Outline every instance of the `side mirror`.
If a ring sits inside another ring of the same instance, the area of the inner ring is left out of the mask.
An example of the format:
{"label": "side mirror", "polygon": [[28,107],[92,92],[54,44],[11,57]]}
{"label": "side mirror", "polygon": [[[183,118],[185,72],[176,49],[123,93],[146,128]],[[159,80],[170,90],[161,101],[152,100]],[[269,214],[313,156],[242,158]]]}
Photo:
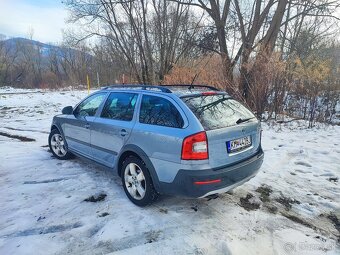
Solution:
{"label": "side mirror", "polygon": [[73,107],[71,106],[67,106],[62,109],[62,114],[70,115],[73,114]]}

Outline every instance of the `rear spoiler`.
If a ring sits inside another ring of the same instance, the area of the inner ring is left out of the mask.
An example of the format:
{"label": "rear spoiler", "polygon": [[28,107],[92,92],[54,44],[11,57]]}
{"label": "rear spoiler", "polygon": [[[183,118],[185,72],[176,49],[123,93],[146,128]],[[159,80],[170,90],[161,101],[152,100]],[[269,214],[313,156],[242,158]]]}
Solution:
{"label": "rear spoiler", "polygon": [[228,93],[221,91],[207,91],[205,92],[201,92],[190,94],[185,94],[180,96],[180,98],[194,97],[207,96],[220,95],[224,95],[228,96],[228,99],[232,98]]}

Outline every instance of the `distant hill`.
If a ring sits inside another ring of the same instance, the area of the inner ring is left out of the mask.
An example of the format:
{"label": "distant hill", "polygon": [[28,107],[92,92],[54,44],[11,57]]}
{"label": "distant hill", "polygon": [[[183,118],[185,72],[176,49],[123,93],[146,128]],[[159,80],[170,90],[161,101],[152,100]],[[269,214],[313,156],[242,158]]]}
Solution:
{"label": "distant hill", "polygon": [[83,85],[86,80],[86,75],[90,74],[92,67],[96,63],[94,56],[85,51],[80,50],[62,45],[54,45],[24,38],[16,38],[4,39],[0,39],[0,55],[1,59],[0,68],[0,86],[8,86],[30,88],[42,88],[63,86],[72,82]]}
{"label": "distant hill", "polygon": [[9,48],[14,51],[18,49],[19,48],[25,48],[33,45],[36,48],[40,48],[43,55],[48,55],[48,53],[52,50],[60,50],[60,48],[59,46],[55,46],[50,44],[46,44],[38,41],[17,37],[19,38],[11,38],[4,41],[4,44],[6,48]]}
{"label": "distant hill", "polygon": [[[16,61],[20,61],[21,55],[28,51],[33,49],[37,54],[39,51],[43,59],[49,57],[52,53],[61,59],[65,54],[72,55],[76,55],[82,52],[79,50],[68,47],[49,44],[40,42],[35,40],[31,40],[26,38],[17,37],[13,38],[7,39],[3,41],[3,45],[6,50],[10,55],[15,56],[17,53],[18,60]],[[92,57],[90,54],[86,53],[86,56],[90,58]]]}

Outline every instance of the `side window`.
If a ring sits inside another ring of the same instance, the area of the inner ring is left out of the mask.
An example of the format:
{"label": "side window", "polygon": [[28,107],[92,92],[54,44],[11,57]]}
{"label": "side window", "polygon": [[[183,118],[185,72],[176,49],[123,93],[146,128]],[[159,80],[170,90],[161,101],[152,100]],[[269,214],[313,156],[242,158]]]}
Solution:
{"label": "side window", "polygon": [[110,119],[127,121],[131,121],[133,117],[134,109],[137,99],[137,94],[133,93],[111,93],[106,101],[102,112],[101,115],[102,118],[106,118]]}
{"label": "side window", "polygon": [[74,113],[75,113],[76,116],[80,116],[84,117],[89,116],[93,116],[97,113],[96,112],[103,101],[106,95],[106,93],[97,93],[99,94],[95,94],[89,97],[79,104]]}
{"label": "side window", "polygon": [[141,104],[141,108],[140,112],[139,121],[141,123],[156,125],[163,126],[178,128],[183,128],[184,122],[179,112],[175,106],[168,100],[160,97],[155,96],[143,95]]}

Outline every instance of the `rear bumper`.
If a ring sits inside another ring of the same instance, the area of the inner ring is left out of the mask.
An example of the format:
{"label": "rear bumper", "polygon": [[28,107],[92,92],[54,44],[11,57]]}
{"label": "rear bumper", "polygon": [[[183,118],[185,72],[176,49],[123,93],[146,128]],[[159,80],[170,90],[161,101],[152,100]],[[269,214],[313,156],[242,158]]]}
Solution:
{"label": "rear bumper", "polygon": [[[264,156],[263,150],[261,148],[255,155],[238,163],[221,167],[215,169],[197,170],[186,170],[182,169],[178,171],[177,175],[172,183],[160,182],[160,192],[164,194],[198,198],[196,197],[204,197],[213,194],[226,192],[244,183],[254,177],[259,170],[262,164]],[[194,184],[197,182],[202,182],[220,179],[220,182],[201,185]]]}

